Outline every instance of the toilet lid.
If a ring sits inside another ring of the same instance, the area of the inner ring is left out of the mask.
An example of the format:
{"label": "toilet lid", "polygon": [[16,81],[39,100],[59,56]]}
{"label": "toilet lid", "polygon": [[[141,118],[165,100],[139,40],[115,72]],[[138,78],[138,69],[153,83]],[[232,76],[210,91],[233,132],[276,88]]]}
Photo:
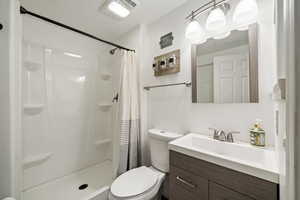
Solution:
{"label": "toilet lid", "polygon": [[133,169],[125,173],[120,176],[112,183],[111,188],[111,192],[114,196],[121,197],[128,197],[135,196],[141,194],[150,189],[157,183],[158,178],[158,174],[156,173],[152,170],[148,168],[143,166],[135,169]]}

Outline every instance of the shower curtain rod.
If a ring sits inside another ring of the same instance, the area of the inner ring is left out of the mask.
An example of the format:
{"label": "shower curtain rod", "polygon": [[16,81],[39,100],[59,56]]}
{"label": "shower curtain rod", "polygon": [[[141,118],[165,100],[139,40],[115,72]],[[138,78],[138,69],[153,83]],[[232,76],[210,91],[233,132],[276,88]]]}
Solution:
{"label": "shower curtain rod", "polygon": [[90,34],[74,28],[67,25],[63,24],[59,22],[48,18],[37,14],[30,11],[29,11],[22,6],[20,6],[20,13],[23,14],[27,14],[32,16],[43,20],[56,25],[72,31],[88,37],[96,40],[113,46],[117,48],[129,51],[131,51],[135,52],[136,51],[119,45],[102,39]]}

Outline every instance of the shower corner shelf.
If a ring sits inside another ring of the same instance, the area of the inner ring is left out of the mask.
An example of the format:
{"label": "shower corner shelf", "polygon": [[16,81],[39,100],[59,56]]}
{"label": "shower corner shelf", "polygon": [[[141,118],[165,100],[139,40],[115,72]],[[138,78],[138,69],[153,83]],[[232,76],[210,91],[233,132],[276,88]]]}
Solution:
{"label": "shower corner shelf", "polygon": [[28,157],[24,159],[23,164],[23,168],[26,169],[31,168],[37,165],[39,165],[43,163],[49,159],[54,154],[50,153],[44,153],[46,154],[42,154],[34,156],[28,156]]}
{"label": "shower corner shelf", "polygon": [[107,73],[101,73],[100,77],[101,77],[102,80],[110,80],[111,78],[111,74]]}
{"label": "shower corner shelf", "polygon": [[104,140],[99,140],[95,142],[95,144],[97,147],[107,144],[111,143],[113,141],[110,139],[102,139]]}
{"label": "shower corner shelf", "polygon": [[28,114],[29,115],[35,115],[41,113],[45,106],[44,104],[24,104],[23,109],[24,109],[24,113]]}
{"label": "shower corner shelf", "polygon": [[24,64],[25,68],[29,71],[33,71],[31,72],[36,71],[40,69],[41,69],[42,65],[43,64],[34,61],[27,60],[23,62],[25,63]]}
{"label": "shower corner shelf", "polygon": [[98,106],[100,110],[104,111],[104,112],[109,110],[112,106],[114,104],[110,103],[98,103]]}

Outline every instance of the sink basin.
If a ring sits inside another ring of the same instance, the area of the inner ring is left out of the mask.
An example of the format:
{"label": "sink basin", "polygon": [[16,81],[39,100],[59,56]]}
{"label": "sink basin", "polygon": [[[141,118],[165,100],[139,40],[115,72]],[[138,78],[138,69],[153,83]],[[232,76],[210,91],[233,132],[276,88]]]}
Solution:
{"label": "sink basin", "polygon": [[279,182],[279,177],[278,166],[276,156],[276,152],[272,149],[256,147],[250,145],[246,143],[231,143],[218,141],[202,135],[198,134],[191,133],[169,143],[169,149],[186,155],[207,161],[225,167],[257,177],[266,180],[277,183]]}

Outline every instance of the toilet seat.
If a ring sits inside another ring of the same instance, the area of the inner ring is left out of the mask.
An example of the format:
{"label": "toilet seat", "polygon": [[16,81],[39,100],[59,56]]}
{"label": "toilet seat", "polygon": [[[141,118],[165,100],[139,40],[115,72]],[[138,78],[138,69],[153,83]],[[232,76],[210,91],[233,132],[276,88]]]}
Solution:
{"label": "toilet seat", "polygon": [[152,199],[158,192],[160,188],[162,182],[165,176],[165,174],[153,168],[145,167],[143,166],[129,171],[123,174],[116,179],[111,186],[109,198],[111,200],[143,200]]}

